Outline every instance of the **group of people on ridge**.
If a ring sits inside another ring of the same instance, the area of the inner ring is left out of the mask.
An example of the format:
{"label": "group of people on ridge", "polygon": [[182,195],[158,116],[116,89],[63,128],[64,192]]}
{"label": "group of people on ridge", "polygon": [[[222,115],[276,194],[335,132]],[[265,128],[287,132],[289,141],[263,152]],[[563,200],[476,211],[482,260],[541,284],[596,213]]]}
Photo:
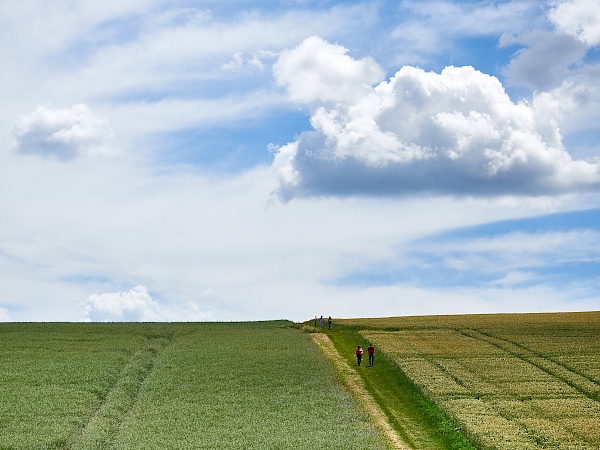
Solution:
{"label": "group of people on ridge", "polygon": [[[324,327],[324,319],[322,315],[321,316],[319,320],[320,328],[323,329]],[[331,330],[332,328],[332,319],[330,315],[328,318],[328,329]],[[316,323],[317,319],[315,315],[315,329],[316,327]]]}
{"label": "group of people on ridge", "polygon": [[[372,343],[369,343],[369,346],[367,350],[368,355],[369,359],[369,366],[373,366],[374,362],[374,357],[375,351],[374,347]],[[363,352],[362,348],[359,344],[358,346],[355,353],[356,354],[358,366],[362,365],[361,364]]]}

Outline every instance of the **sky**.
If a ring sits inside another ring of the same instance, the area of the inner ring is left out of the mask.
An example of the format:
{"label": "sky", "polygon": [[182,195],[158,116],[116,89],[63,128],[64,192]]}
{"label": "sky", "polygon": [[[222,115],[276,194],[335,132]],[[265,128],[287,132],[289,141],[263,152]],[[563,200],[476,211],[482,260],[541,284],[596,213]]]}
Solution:
{"label": "sky", "polygon": [[303,321],[315,316],[362,317],[445,314],[586,311],[600,309],[600,92],[600,4],[597,0],[433,1],[212,0],[66,1],[24,0],[0,4],[0,321],[234,321],[280,319]]}

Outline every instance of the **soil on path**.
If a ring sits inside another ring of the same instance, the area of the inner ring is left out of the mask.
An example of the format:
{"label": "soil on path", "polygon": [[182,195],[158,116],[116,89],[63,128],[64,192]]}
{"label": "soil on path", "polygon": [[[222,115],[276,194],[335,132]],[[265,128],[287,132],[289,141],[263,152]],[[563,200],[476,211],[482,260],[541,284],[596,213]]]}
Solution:
{"label": "soil on path", "polygon": [[373,420],[375,425],[388,439],[395,448],[405,450],[410,450],[411,448],[403,442],[390,424],[385,414],[380,408],[374,399],[365,388],[363,380],[360,376],[346,361],[337,351],[332,342],[326,334],[322,333],[311,333],[311,337],[333,364],[337,371],[343,382]]}

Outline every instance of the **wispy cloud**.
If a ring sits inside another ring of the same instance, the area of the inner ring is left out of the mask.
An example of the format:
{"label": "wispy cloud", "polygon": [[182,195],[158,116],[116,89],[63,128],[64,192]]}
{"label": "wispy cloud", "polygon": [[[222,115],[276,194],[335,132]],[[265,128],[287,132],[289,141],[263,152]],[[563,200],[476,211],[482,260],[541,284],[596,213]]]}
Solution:
{"label": "wispy cloud", "polygon": [[[392,255],[371,264],[366,263],[345,274],[335,281],[341,285],[379,286],[410,285],[424,289],[434,287],[441,290],[456,289],[482,289],[487,290],[501,288],[520,289],[531,288],[582,291],[582,286],[587,286],[587,295],[594,291],[593,287],[598,278],[597,273],[600,263],[600,233],[587,222],[585,215],[578,213],[567,213],[558,218],[558,222],[583,222],[571,229],[544,229],[550,222],[541,222],[541,218],[487,224],[481,227],[467,228],[435,234],[396,246]],[[590,218],[598,216],[598,210],[589,211]]]}
{"label": "wispy cloud", "polygon": [[514,35],[544,24],[539,15],[539,1],[482,2],[424,1],[403,1],[396,6],[394,18],[396,22],[387,44],[394,47],[394,60],[395,64],[425,66],[438,65],[438,56],[443,55],[464,56],[465,49],[461,47],[460,41],[485,37],[497,38],[505,34]]}

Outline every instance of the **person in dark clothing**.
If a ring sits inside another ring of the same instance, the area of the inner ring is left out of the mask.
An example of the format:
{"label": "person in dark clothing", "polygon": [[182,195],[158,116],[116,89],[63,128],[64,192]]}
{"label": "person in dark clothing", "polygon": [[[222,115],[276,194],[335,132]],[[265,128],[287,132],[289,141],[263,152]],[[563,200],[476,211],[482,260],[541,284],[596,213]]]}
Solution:
{"label": "person in dark clothing", "polygon": [[369,366],[373,366],[374,362],[374,355],[375,351],[374,347],[372,343],[370,343],[368,349]]}
{"label": "person in dark clothing", "polygon": [[328,321],[328,329],[331,330],[332,328],[332,320],[331,316],[329,316]]}

